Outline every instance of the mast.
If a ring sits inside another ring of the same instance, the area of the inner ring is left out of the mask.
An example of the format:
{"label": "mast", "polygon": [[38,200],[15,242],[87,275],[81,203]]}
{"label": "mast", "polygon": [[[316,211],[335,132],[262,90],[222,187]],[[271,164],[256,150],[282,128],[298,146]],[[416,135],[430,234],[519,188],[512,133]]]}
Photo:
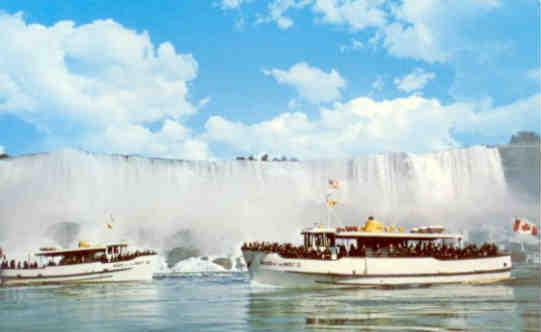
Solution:
{"label": "mast", "polygon": [[337,203],[337,201],[331,198],[334,193],[339,189],[340,184],[338,180],[329,179],[328,184],[330,185],[329,186],[326,197],[327,215],[327,228],[330,228],[331,220],[331,210]]}

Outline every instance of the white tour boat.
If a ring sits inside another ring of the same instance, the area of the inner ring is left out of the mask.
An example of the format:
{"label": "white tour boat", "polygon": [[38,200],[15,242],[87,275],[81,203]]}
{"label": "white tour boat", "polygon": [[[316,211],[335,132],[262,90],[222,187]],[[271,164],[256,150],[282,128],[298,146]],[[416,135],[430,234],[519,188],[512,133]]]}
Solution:
{"label": "white tour boat", "polygon": [[127,243],[114,243],[102,245],[91,245],[81,240],[78,248],[68,249],[43,248],[38,252],[34,254],[34,261],[17,262],[3,259],[0,271],[0,285],[5,286],[51,284],[113,282],[136,281],[152,280],[155,251],[129,251]]}
{"label": "white tour boat", "polygon": [[[286,245],[258,244],[248,244],[243,247],[243,254],[247,264],[251,279],[262,284],[291,287],[342,286],[370,287],[441,284],[452,283],[489,283],[509,279],[511,272],[511,256],[504,254],[483,252],[480,248],[465,255],[466,249],[460,249],[462,236],[457,234],[435,233],[417,233],[379,232],[334,228],[315,227],[303,230],[304,244],[301,249]],[[447,251],[457,253],[443,257],[426,253],[410,253],[411,248],[427,247],[432,244],[432,248],[454,248]],[[457,249],[447,244],[454,241],[459,242]],[[354,244],[348,252],[337,248],[346,248],[350,244]],[[339,246],[338,242],[347,243],[344,247]],[[399,251],[405,248],[406,253]]]}
{"label": "white tour boat", "polygon": [[384,227],[375,220],[368,220],[364,227],[329,228],[319,226],[303,230],[304,245],[299,247],[285,244],[255,243],[244,244],[242,251],[248,266],[251,279],[259,283],[287,287],[347,286],[352,287],[375,287],[456,283],[489,283],[509,279],[511,270],[511,256],[499,252],[494,245],[488,245],[478,248],[472,245],[463,246],[461,234],[446,234],[440,226],[416,229],[406,233]]}
{"label": "white tour boat", "polygon": [[456,283],[489,283],[509,279],[511,274],[511,256],[500,252],[494,244],[485,244],[480,247],[470,244],[464,246],[462,235],[446,233],[443,226],[414,227],[407,234],[402,227],[386,226],[370,217],[363,226],[330,227],[331,221],[331,213],[338,202],[331,197],[339,189],[340,183],[336,180],[329,180],[329,189],[326,196],[327,216],[327,227],[317,226],[303,230],[304,244],[300,246],[274,243],[244,243],[242,250],[252,280],[264,284],[287,287],[314,287],[318,286],[363,287],[375,287]]}

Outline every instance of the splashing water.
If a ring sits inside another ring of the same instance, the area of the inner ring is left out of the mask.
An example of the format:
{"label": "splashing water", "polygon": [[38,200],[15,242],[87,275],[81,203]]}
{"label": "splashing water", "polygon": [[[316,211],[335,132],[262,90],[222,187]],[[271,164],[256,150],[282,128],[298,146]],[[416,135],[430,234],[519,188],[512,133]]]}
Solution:
{"label": "splashing water", "polygon": [[[74,150],[67,150],[0,160],[0,245],[12,252],[34,250],[40,246],[58,241],[48,235],[55,224],[68,222],[79,226],[77,238],[98,242],[114,240],[128,240],[138,245],[164,250],[183,245],[172,235],[188,230],[193,242],[203,255],[216,254],[238,255],[239,242],[246,240],[272,240],[297,241],[299,230],[316,222],[325,222],[326,214],[323,202],[328,178],[339,179],[343,185],[336,198],[339,203],[335,209],[334,224],[362,224],[368,215],[373,215],[385,222],[411,226],[427,223],[444,225],[453,230],[461,230],[483,223],[508,226],[509,218],[509,199],[498,149],[483,147],[474,147],[419,155],[396,153],[364,156],[348,160],[321,160],[298,162],[185,161],[91,154]],[[110,214],[114,216],[113,229],[106,229]]]}

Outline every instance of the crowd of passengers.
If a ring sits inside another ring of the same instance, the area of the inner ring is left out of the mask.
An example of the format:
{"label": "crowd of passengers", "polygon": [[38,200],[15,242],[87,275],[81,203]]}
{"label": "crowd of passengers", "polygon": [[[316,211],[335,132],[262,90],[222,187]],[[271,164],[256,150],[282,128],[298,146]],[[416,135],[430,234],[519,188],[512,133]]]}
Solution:
{"label": "crowd of passengers", "polygon": [[[401,243],[384,245],[376,244],[375,246],[368,248],[364,245],[358,247],[352,244],[347,249],[345,245],[337,245],[337,258],[346,257],[378,257],[382,256],[387,257],[434,257],[440,259],[465,259],[472,258],[496,256],[500,254],[498,247],[493,243],[485,243],[479,246],[475,244],[468,244],[461,248],[445,244],[441,244],[430,242],[419,242],[415,244],[406,245]],[[295,246],[289,243],[284,244],[264,242],[252,242],[243,244],[242,249],[277,253],[283,257],[288,258],[321,259],[331,259],[331,251],[329,247],[324,248],[319,248],[300,246]]]}
{"label": "crowd of passengers", "polygon": [[133,252],[120,254],[110,257],[104,255],[96,257],[97,256],[79,255],[66,255],[58,262],[56,262],[52,259],[41,265],[34,261],[17,261],[14,259],[8,260],[4,254],[4,256],[0,265],[0,269],[33,269],[42,268],[46,266],[56,266],[78,264],[96,262],[108,263],[131,260],[137,257],[150,255],[154,255],[157,253],[150,250],[140,251],[138,250]]}

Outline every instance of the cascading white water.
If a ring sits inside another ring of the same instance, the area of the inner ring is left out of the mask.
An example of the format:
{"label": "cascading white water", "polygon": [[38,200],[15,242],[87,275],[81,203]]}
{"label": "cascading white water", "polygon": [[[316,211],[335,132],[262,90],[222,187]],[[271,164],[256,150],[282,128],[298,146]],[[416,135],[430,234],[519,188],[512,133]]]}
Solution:
{"label": "cascading white water", "polygon": [[[165,249],[184,244],[172,242],[172,234],[187,229],[203,254],[230,253],[243,240],[276,240],[297,241],[299,230],[318,221],[325,222],[324,196],[329,178],[342,180],[342,189],[338,192],[335,223],[360,224],[370,214],[386,222],[411,226],[423,223],[442,224],[458,231],[477,223],[486,222],[503,225],[508,223],[508,212],[504,202],[507,198],[506,186],[498,149],[482,147],[473,147],[419,155],[396,153],[364,156],[350,160],[330,160],[295,162],[205,161],[181,161],[92,154],[73,150],[67,150],[0,160],[0,245],[10,251],[35,249],[50,240],[44,235],[51,226],[60,222],[74,222],[82,225],[78,237],[97,242],[126,239],[143,246]],[[105,227],[111,213],[114,217],[113,231]]]}

